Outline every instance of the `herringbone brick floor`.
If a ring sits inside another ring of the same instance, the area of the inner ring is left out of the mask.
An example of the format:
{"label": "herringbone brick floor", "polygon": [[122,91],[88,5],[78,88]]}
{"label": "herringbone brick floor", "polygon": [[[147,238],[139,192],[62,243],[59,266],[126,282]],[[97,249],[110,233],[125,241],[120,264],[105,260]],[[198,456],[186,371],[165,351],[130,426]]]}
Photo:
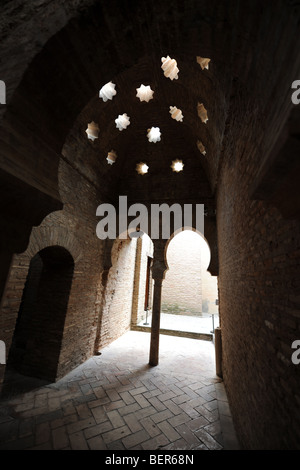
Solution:
{"label": "herringbone brick floor", "polygon": [[31,449],[114,450],[202,450],[237,449],[238,446],[222,381],[215,374],[214,347],[212,342],[160,335],[160,364],[154,368],[148,365],[150,334],[131,331],[101,351],[101,355],[92,358],[69,374],[60,381],[0,402],[0,449]]}

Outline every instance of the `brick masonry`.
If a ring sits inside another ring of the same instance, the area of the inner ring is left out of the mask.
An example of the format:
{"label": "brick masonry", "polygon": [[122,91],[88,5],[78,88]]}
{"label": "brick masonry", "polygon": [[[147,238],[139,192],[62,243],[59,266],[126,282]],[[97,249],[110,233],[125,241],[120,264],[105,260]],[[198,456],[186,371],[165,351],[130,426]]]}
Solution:
{"label": "brick masonry", "polygon": [[109,272],[105,293],[104,304],[101,323],[101,334],[99,347],[107,345],[130,328],[133,300],[133,292],[135,268],[136,249],[137,241],[134,237],[133,239],[123,240],[117,239],[114,243],[112,250],[112,266]]}
{"label": "brick masonry", "polygon": [[242,445],[248,448],[299,448],[300,431],[300,381],[299,366],[293,364],[291,360],[293,340],[300,338],[300,325],[299,320],[300,298],[299,268],[300,262],[300,233],[298,221],[285,220],[275,208],[262,201],[254,201],[249,198],[249,188],[259,165],[259,158],[254,149],[240,159],[236,158],[235,163],[224,165],[218,195],[218,216],[220,273],[219,277],[220,313],[222,333],[224,378],[234,419]]}
{"label": "brick masonry", "polygon": [[[54,212],[46,218],[40,226],[33,229],[28,248],[23,254],[15,255],[8,283],[1,319],[1,330],[5,332],[5,340],[7,347],[7,354],[9,353],[30,262],[34,256],[46,247],[57,246],[64,248],[68,252],[74,263],[74,269],[70,293],[60,330],[60,351],[56,366],[56,378],[61,377],[88,358],[93,352],[96,328],[96,323],[99,313],[96,302],[101,279],[102,251],[101,242],[96,236],[95,229],[97,221],[95,214],[95,208],[97,204],[97,193],[92,186],[66,163],[62,159],[60,167],[60,181],[61,195],[64,202],[64,207],[63,211]],[[52,322],[51,317],[43,317],[43,311],[39,311],[39,327],[50,331]],[[52,291],[53,299],[57,294]]]}
{"label": "brick masonry", "polygon": [[[197,2],[167,1],[156,3],[153,13],[145,1],[138,2],[130,14],[114,0],[109,3],[91,0],[63,2],[37,0],[15,8],[14,1],[1,4],[1,78],[7,82],[7,106],[0,108],[1,174],[1,292],[5,281],[11,253],[24,253],[15,255],[0,318],[1,335],[9,352],[30,261],[40,250],[56,244],[66,249],[74,260],[74,272],[65,322],[57,373],[58,378],[91,356],[103,306],[102,244],[95,236],[95,209],[102,199],[113,200],[119,194],[128,194],[132,201],[198,201],[214,209],[217,201],[218,247],[220,271],[219,281],[224,377],[235,421],[245,447],[299,447],[299,371],[290,361],[292,340],[299,338],[299,223],[295,220],[285,220],[272,205],[250,198],[251,189],[262,162],[267,159],[291,110],[291,84],[299,75],[300,60],[299,9],[294,1],[267,2],[263,9],[260,0],[248,2],[214,0]],[[149,117],[132,92],[149,75],[159,87],[159,101],[168,105],[164,110],[154,99],[149,105],[153,119],[165,123],[162,143],[149,148],[145,137]],[[133,119],[126,134],[115,131],[114,120],[120,102],[116,100],[101,107],[98,98],[99,80],[104,82],[117,77],[118,95]],[[162,47],[171,45],[179,59],[180,79],[177,83],[166,81],[161,72],[159,59]],[[174,91],[178,105],[188,109],[180,133],[176,122],[171,122],[168,107]],[[87,123],[92,119],[105,123],[96,146],[83,137]],[[136,175],[135,166],[142,156],[149,159],[151,170],[144,178]],[[205,126],[197,119],[196,106],[200,96],[208,110],[209,120]],[[203,74],[194,57],[202,53],[212,58],[211,68]],[[113,143],[120,156],[112,168],[108,167],[104,157]],[[185,159],[185,170],[179,174],[170,173],[171,158]],[[279,182],[290,161],[289,148],[279,170]],[[293,207],[299,201],[297,179],[289,202]],[[200,136],[207,149],[206,157],[199,154],[196,143]],[[126,296],[122,328],[128,325],[129,300]],[[75,427],[74,445],[79,445],[82,430]],[[55,441],[66,440],[65,431],[57,430]],[[285,201],[290,185],[286,183],[286,190],[276,197]],[[111,340],[117,332],[109,332],[109,310],[105,318]],[[88,52],[100,42],[97,54]],[[30,243],[26,250],[27,235],[31,232]],[[113,293],[112,277],[107,287]],[[48,433],[46,425],[41,431],[41,436]],[[292,132],[299,135],[299,123]],[[59,195],[65,205],[61,210]],[[144,22],[148,28],[138,28]]]}

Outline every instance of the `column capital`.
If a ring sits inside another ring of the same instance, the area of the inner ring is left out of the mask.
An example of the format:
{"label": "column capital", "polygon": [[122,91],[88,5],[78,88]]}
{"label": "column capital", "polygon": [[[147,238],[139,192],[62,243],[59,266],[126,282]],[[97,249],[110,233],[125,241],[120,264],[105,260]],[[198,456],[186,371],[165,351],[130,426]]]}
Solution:
{"label": "column capital", "polygon": [[152,278],[153,278],[155,282],[160,281],[161,281],[165,278],[165,274],[167,270],[167,266],[166,266],[164,261],[160,260],[154,258],[152,268]]}
{"label": "column capital", "polygon": [[158,239],[160,240],[155,240],[153,241],[154,247],[153,259],[152,270],[152,278],[155,280],[162,280],[165,278],[165,274],[168,268],[165,257],[165,254],[166,240],[162,240]]}

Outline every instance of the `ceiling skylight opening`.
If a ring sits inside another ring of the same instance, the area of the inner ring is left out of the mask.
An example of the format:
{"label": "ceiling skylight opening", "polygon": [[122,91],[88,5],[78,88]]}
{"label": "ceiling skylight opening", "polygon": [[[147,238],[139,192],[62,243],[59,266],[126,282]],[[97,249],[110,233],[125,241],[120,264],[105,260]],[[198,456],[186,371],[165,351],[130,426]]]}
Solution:
{"label": "ceiling skylight opening", "polygon": [[92,140],[93,141],[98,138],[99,130],[99,128],[97,124],[93,121],[90,123],[88,123],[88,126],[85,132],[87,133],[88,139]]}
{"label": "ceiling skylight opening", "polygon": [[113,150],[111,150],[108,154],[106,159],[108,163],[108,164],[113,165],[111,164],[115,163],[116,159],[117,159],[117,155],[115,151]]}
{"label": "ceiling skylight opening", "polygon": [[161,140],[161,135],[160,128],[158,127],[150,127],[152,128],[147,130],[147,135],[149,142],[151,142],[155,143]]}
{"label": "ceiling skylight opening", "polygon": [[115,86],[117,85],[113,84],[115,83],[109,82],[103,86],[100,90],[99,93],[99,97],[103,99],[104,103],[105,102],[108,100],[112,100],[113,96],[115,96],[117,92],[116,93]]}
{"label": "ceiling skylight opening", "polygon": [[123,115],[119,115],[117,119],[116,120],[115,119],[116,127],[121,131],[127,128],[130,123],[130,116],[129,118],[125,112]]}
{"label": "ceiling skylight opening", "polygon": [[208,120],[207,110],[206,109],[202,103],[198,103],[197,108],[198,115],[202,122],[206,124]]}
{"label": "ceiling skylight opening", "polygon": [[196,59],[198,64],[200,65],[202,70],[207,69],[208,71],[209,67],[209,62],[212,60],[208,58],[203,58],[199,56],[197,56]]}
{"label": "ceiling skylight opening", "polygon": [[172,163],[171,167],[174,172],[179,172],[183,170],[184,165],[182,161],[183,160],[176,160],[172,161]]}
{"label": "ceiling skylight opening", "polygon": [[168,55],[165,59],[165,57],[161,57],[162,65],[161,67],[164,72],[164,76],[171,79],[171,80],[176,79],[177,81],[178,77],[179,69],[178,69],[176,60],[175,59],[171,59]]}
{"label": "ceiling skylight opening", "polygon": [[147,86],[141,84],[141,86],[135,90],[137,91],[136,97],[140,99],[141,103],[143,101],[149,102],[153,97],[154,92],[149,85]]}
{"label": "ceiling skylight opening", "polygon": [[136,165],[136,170],[138,173],[139,174],[143,175],[147,173],[149,168],[147,164],[143,162],[141,162]]}
{"label": "ceiling skylight opening", "polygon": [[197,142],[198,151],[199,150],[201,154],[206,155],[206,151],[205,147],[201,141],[199,139]]}
{"label": "ceiling skylight opening", "polygon": [[172,118],[176,120],[182,122],[183,120],[183,116],[182,111],[175,106],[170,106],[170,113]]}

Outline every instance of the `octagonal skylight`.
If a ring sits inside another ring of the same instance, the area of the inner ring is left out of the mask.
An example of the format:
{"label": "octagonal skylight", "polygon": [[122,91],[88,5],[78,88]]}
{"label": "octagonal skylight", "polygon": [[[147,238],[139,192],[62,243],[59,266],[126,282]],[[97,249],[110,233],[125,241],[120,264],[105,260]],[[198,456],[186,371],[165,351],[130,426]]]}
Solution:
{"label": "octagonal skylight", "polygon": [[105,102],[108,100],[112,100],[113,96],[115,96],[116,95],[115,84],[111,82],[109,82],[103,86],[100,90],[99,93],[99,97],[103,99],[104,103]]}
{"label": "octagonal skylight", "polygon": [[119,115],[117,119],[115,120],[116,126],[120,131],[121,131],[127,128],[130,123],[130,118],[125,112],[123,115]]}
{"label": "octagonal skylight", "polygon": [[176,79],[178,79],[178,76],[179,70],[177,66],[177,63],[175,59],[171,59],[168,55],[166,58],[164,57],[161,58],[162,63],[161,67],[164,72],[164,76],[171,79],[171,80]]}
{"label": "octagonal skylight", "polygon": [[204,103],[198,103],[197,108],[198,115],[202,122],[206,124],[208,120],[207,110],[206,109],[203,104]]}
{"label": "octagonal skylight", "polygon": [[117,159],[117,155],[115,151],[113,150],[111,150],[108,154],[106,159],[108,163],[108,164],[113,165],[111,164],[115,163],[116,159]]}
{"label": "octagonal skylight", "polygon": [[208,71],[209,67],[209,62],[212,60],[208,58],[203,58],[199,56],[197,56],[196,59],[198,64],[200,65],[202,70],[207,69]]}
{"label": "octagonal skylight", "polygon": [[206,155],[206,151],[205,147],[201,141],[199,140],[198,139],[197,144],[198,150],[204,155]]}
{"label": "octagonal skylight", "polygon": [[149,102],[153,97],[154,92],[149,85],[145,86],[146,85],[141,84],[141,86],[135,90],[137,91],[136,97],[140,99],[141,103],[143,101]]}
{"label": "octagonal skylight", "polygon": [[93,141],[98,138],[99,130],[99,128],[97,124],[93,121],[90,123],[88,123],[88,126],[85,132],[87,133],[88,139],[92,140]]}
{"label": "octagonal skylight", "polygon": [[161,140],[161,135],[160,128],[158,127],[151,127],[151,129],[148,129],[147,134],[147,135],[149,142],[151,142],[155,143]]}
{"label": "octagonal skylight", "polygon": [[182,111],[175,106],[170,106],[170,113],[172,118],[176,120],[182,122],[183,120],[183,116]]}
{"label": "octagonal skylight", "polygon": [[177,160],[172,161],[172,163],[171,167],[174,172],[179,172],[183,170],[184,165],[182,161],[182,160],[177,159]]}
{"label": "octagonal skylight", "polygon": [[138,173],[139,174],[143,175],[147,173],[149,168],[147,164],[143,162],[141,162],[136,165],[136,170]]}

